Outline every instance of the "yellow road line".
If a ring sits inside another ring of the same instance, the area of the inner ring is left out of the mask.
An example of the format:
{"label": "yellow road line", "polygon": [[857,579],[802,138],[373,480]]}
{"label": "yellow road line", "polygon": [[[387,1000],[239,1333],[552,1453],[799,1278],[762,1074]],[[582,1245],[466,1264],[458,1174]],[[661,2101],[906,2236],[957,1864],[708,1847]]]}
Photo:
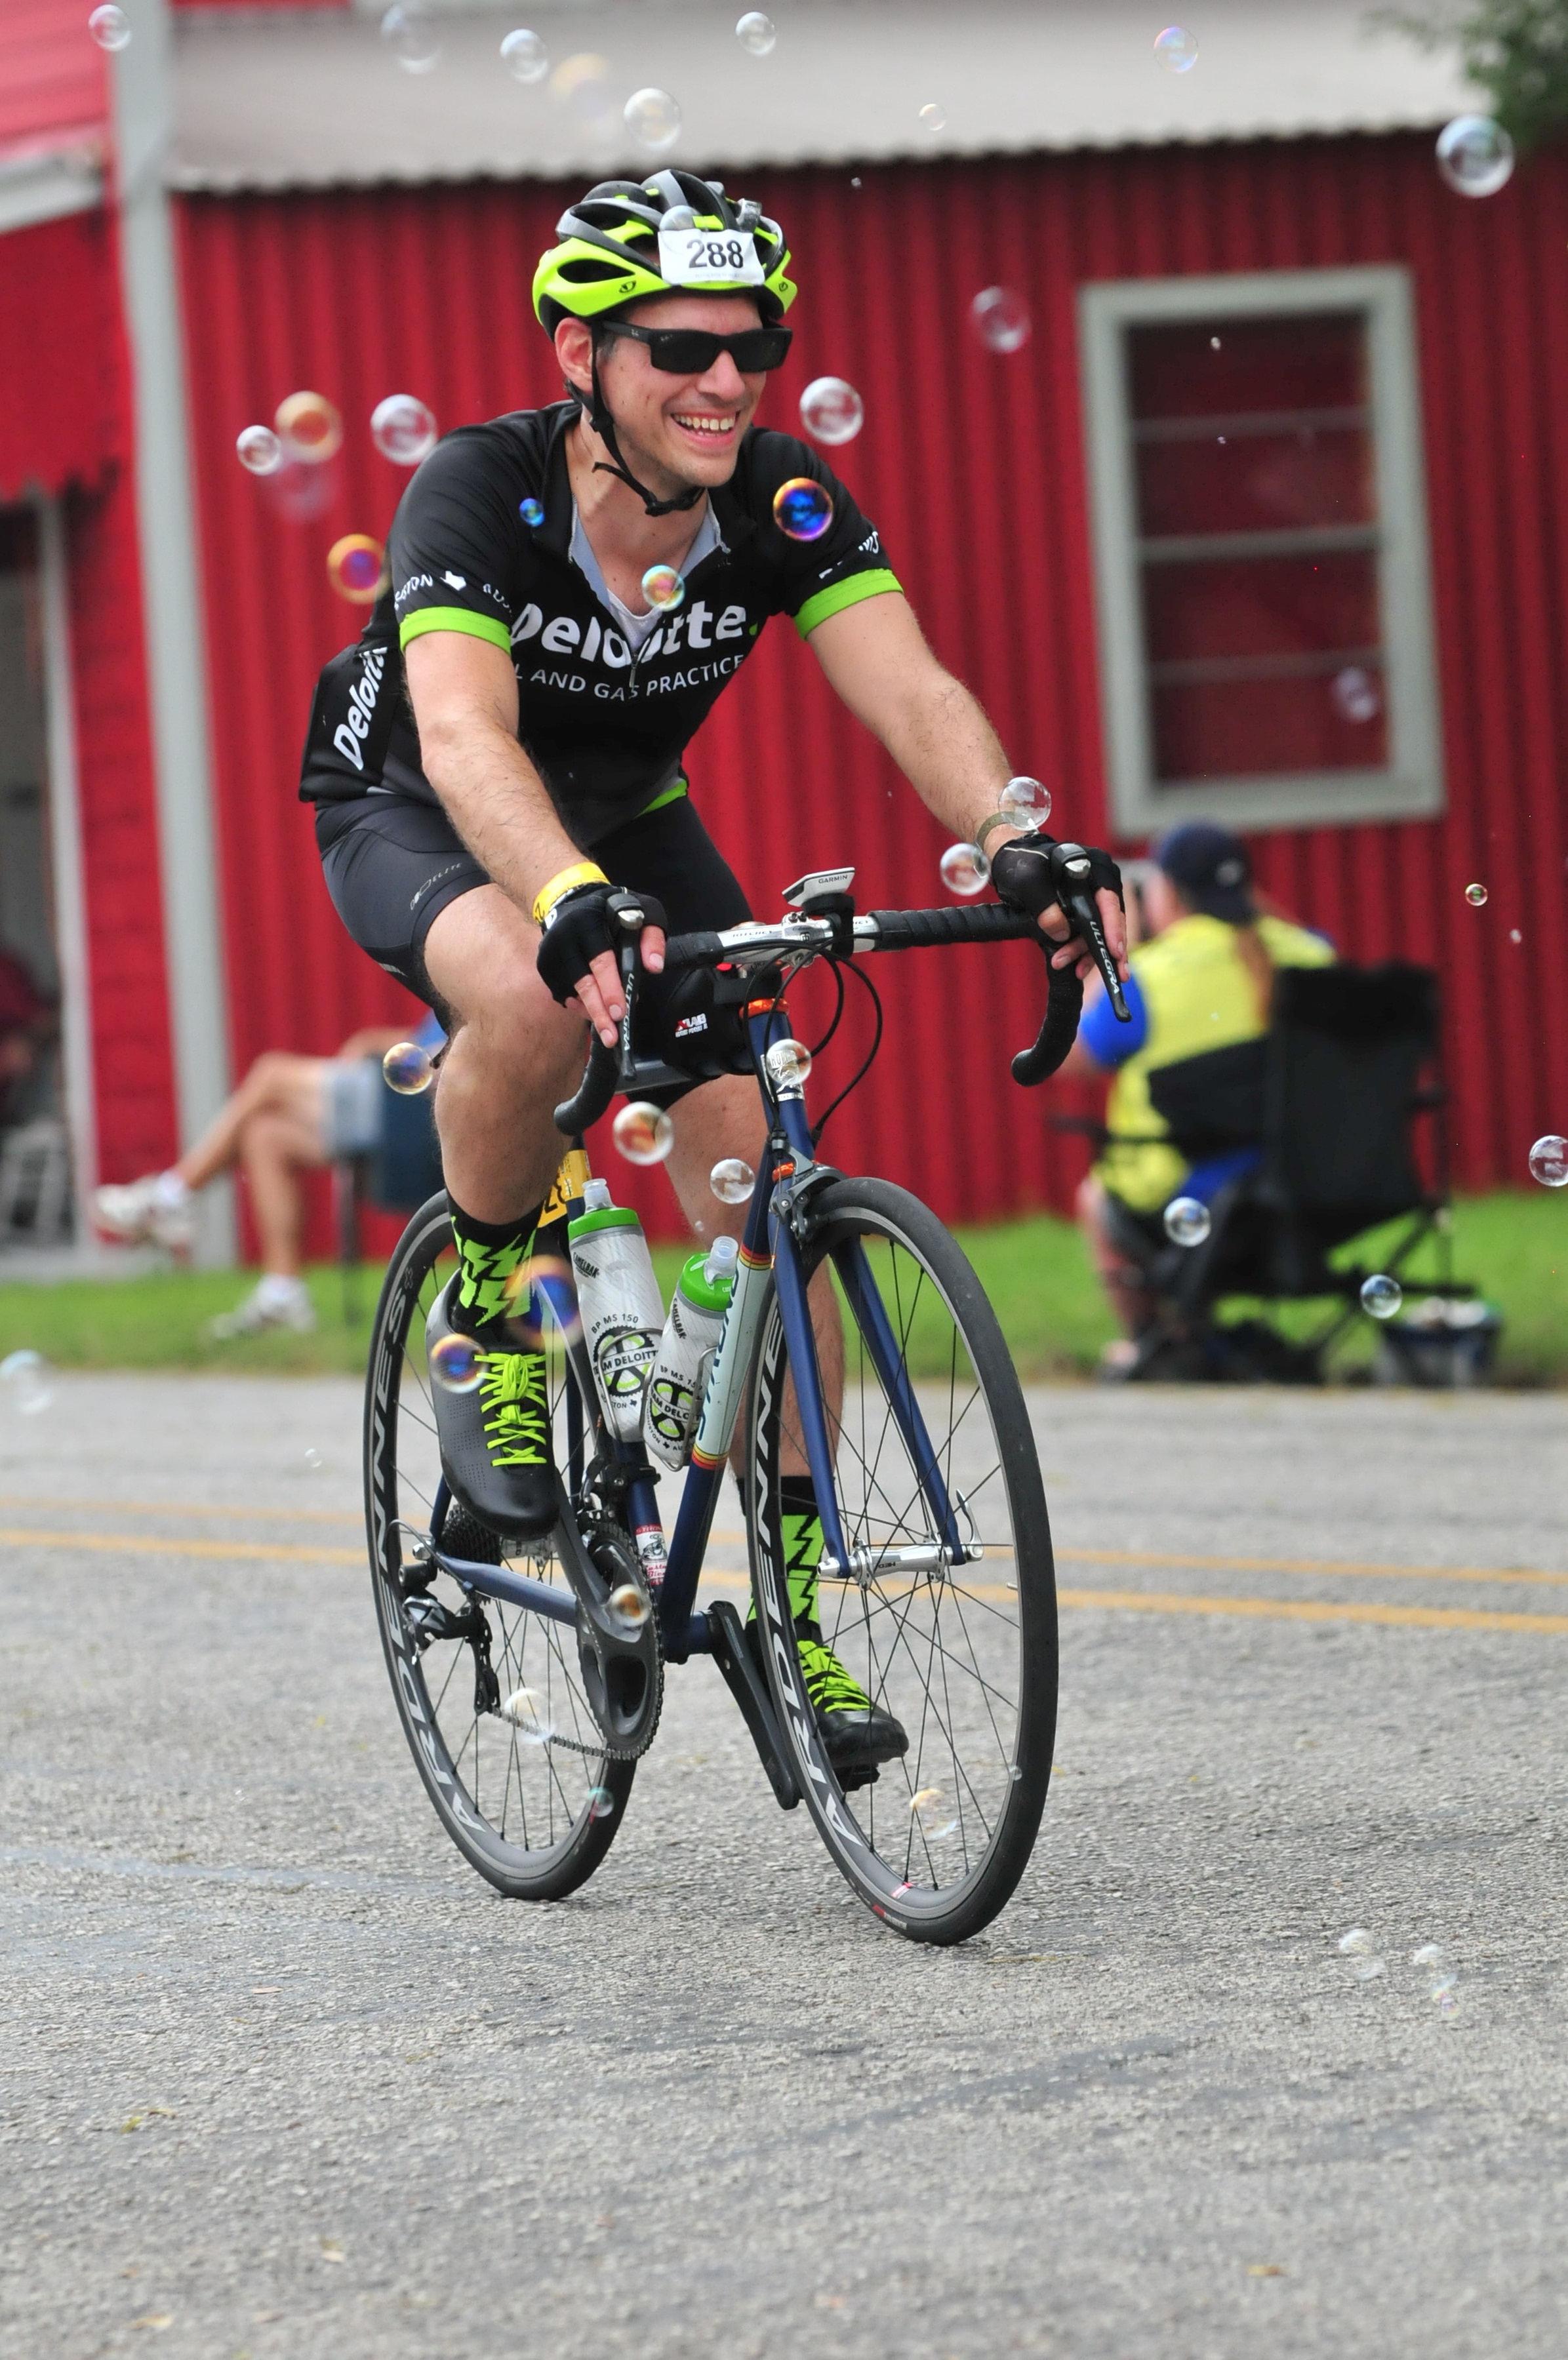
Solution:
{"label": "yellow road line", "polygon": [[110,1554],[126,1553],[214,1559],[278,1560],[317,1564],[327,1563],[364,1566],[366,1551],[280,1542],[235,1542],[160,1535],[80,1533],[0,1527],[0,1545],[64,1548]]}
{"label": "yellow road line", "polygon": [[1443,1629],[1500,1630],[1558,1634],[1568,1633],[1568,1616],[1385,1605],[1353,1601],[1314,1601],[1202,1597],[1182,1593],[1069,1590],[1058,1592],[1058,1602],[1065,1607],[1180,1614],[1201,1614],[1308,1622],[1347,1622],[1386,1626]]}
{"label": "yellow road line", "polygon": [[70,1499],[0,1494],[0,1508],[67,1512],[78,1515],[83,1513],[157,1514],[186,1518],[260,1521],[323,1522],[353,1525],[363,1524],[362,1513],[303,1508],[257,1507],[129,1500]]}
{"label": "yellow road line", "polygon": [[1230,1572],[1267,1572],[1322,1578],[1380,1578],[1568,1587],[1568,1573],[1524,1569],[1425,1567],[1377,1562],[1276,1558],[1259,1556],[1224,1557],[1061,1547],[1055,1553],[1062,1560],[1094,1564],[1178,1568]]}

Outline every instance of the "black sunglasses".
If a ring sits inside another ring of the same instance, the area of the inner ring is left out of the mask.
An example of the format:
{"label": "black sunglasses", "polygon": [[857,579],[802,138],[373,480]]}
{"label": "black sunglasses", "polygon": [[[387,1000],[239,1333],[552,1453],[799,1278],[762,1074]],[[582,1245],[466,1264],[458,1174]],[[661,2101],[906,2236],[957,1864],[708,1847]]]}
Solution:
{"label": "black sunglasses", "polygon": [[652,366],[662,372],[698,377],[713,367],[721,353],[728,352],[740,374],[766,373],[781,366],[793,342],[793,332],[784,327],[759,327],[729,335],[692,329],[657,329],[614,322],[601,329],[602,335],[625,335],[647,346]]}

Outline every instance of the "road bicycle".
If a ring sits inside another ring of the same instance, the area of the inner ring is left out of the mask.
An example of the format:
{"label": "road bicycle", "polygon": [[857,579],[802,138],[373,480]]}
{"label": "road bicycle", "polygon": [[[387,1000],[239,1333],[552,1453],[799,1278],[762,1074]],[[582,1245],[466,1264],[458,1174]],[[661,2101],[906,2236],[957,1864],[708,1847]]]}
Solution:
{"label": "road bicycle", "polygon": [[[707,1656],[731,1690],[779,1805],[806,1808],[851,1893],[883,1923],[916,1942],[956,1943],[985,1927],[1013,1893],[1033,1850],[1050,1777],[1058,1674],[1054,1567],[1044,1487],[1023,1393],[992,1308],[955,1239],[915,1196],[879,1178],[849,1178],[819,1158],[803,1086],[810,1054],[790,1035],[784,986],[818,959],[862,982],[883,1021],[880,997],[855,961],[865,954],[1041,938],[1032,921],[996,905],[856,914],[847,869],[811,875],[788,890],[783,919],[669,939],[665,971],[703,970],[749,1052],[767,1120],[767,1148],[749,1194],[737,1273],[684,1478],[671,1478],[607,1427],[573,1307],[565,1232],[588,1175],[580,1138],[621,1091],[633,1100],[690,1074],[635,1052],[637,898],[618,896],[626,1010],[615,1047],[595,1040],[581,1088],[554,1114],[570,1147],[534,1244],[539,1299],[524,1306],[546,1352],[560,1521],[543,1542],[489,1535],[452,1502],[441,1468],[424,1349],[425,1317],[455,1265],[444,1196],[435,1196],[413,1217],[388,1268],[373,1331],[364,1424],[367,1515],[379,1628],[401,1720],[430,1799],[457,1850],[504,1895],[543,1901],[569,1894],[596,1871],[622,1825],[639,1760],[656,1735],[666,1668]],[[791,1615],[779,1483],[808,1467],[824,1535],[817,1598],[822,1634],[871,1699],[903,1723],[908,1750],[874,1768],[835,1770],[804,1684]],[[734,1597],[696,1599],[726,1465],[733,1457],[741,1498],[753,1621],[744,1622]],[[1072,967],[1053,967],[1038,1040],[1012,1062],[1021,1082],[1055,1071],[1075,1035],[1083,989]],[[842,1397],[821,1369],[807,1294],[829,1290],[845,1340]],[[1087,884],[1062,901],[1121,1000]],[[666,1550],[658,1482],[681,1484]]]}

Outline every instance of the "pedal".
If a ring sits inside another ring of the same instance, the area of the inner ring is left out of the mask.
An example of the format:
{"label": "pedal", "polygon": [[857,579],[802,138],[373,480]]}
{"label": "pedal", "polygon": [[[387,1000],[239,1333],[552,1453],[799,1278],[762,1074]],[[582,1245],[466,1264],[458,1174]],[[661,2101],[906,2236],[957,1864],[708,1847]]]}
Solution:
{"label": "pedal", "polygon": [[732,1603],[721,1600],[707,1609],[711,1653],[741,1712],[776,1798],[783,1809],[793,1809],[802,1798],[784,1754],[771,1697],[747,1640],[744,1627]]}

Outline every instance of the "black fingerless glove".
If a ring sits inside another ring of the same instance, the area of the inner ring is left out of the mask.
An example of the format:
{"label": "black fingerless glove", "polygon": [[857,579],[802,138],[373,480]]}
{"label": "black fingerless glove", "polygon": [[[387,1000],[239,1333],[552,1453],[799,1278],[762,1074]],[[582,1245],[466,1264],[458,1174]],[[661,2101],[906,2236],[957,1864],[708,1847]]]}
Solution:
{"label": "black fingerless glove", "polygon": [[574,996],[580,982],[588,977],[593,959],[607,951],[617,952],[626,934],[616,912],[635,905],[642,912],[641,923],[665,928],[664,908],[653,896],[628,891],[609,883],[588,883],[575,888],[556,901],[544,920],[535,966],[555,1001],[564,1005]]}
{"label": "black fingerless glove", "polygon": [[1058,841],[1039,829],[1005,843],[991,859],[991,879],[999,898],[1010,908],[1036,918],[1069,891],[1093,895],[1107,889],[1124,901],[1120,868],[1104,850]]}

